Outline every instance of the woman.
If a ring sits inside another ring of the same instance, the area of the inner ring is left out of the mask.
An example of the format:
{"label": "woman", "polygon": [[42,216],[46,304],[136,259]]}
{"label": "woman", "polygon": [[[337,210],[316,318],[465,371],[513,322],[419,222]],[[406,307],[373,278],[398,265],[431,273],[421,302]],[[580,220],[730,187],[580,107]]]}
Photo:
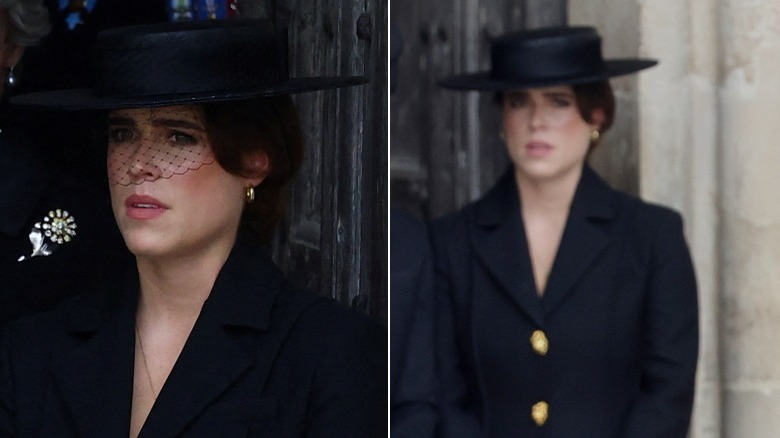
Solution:
{"label": "woman", "polygon": [[288,78],[280,39],[266,20],[238,20],[138,26],[104,32],[98,39],[95,52],[96,90],[75,90],[19,96],[20,105],[108,110],[108,178],[115,217],[128,248],[136,257],[136,268],[122,275],[106,275],[97,282],[94,292],[70,301],[57,311],[14,323],[5,332],[2,350],[0,431],[6,436],[268,436],[279,437],[382,436],[385,432],[386,337],[378,326],[327,299],[292,288],[265,254],[262,245],[282,216],[286,186],[302,160],[302,135],[290,93],[360,84],[363,78]]}
{"label": "woman", "polygon": [[502,134],[513,166],[483,198],[431,226],[440,314],[438,349],[441,379],[445,383],[441,400],[442,436],[603,437],[685,437],[691,414],[698,341],[696,284],[679,214],[663,207],[652,205],[609,188],[586,164],[587,155],[613,121],[614,99],[608,79],[655,65],[649,60],[602,60],[599,38],[594,29],[567,27],[512,33],[493,40],[491,72],[454,76],[440,82],[446,88],[496,91],[503,118]]}
{"label": "woman", "polygon": [[[5,322],[20,316],[50,309],[77,292],[79,279],[119,260],[129,259],[112,216],[107,191],[86,181],[83,162],[63,158],[77,156],[71,148],[65,155],[62,138],[47,136],[50,126],[38,116],[33,119],[7,104],[7,97],[30,85],[32,73],[39,73],[38,65],[30,64],[28,48],[44,40],[50,27],[49,17],[42,2],[22,0],[0,0],[0,52],[0,159],[0,242],[0,322]],[[68,242],[58,243],[42,236],[36,227],[45,223],[50,214],[68,212],[79,230]]]}
{"label": "woman", "polygon": [[[437,385],[435,367],[435,355],[432,347],[435,327],[435,310],[433,290],[433,274],[429,239],[426,225],[410,215],[394,208],[390,211],[390,298],[392,305],[390,320],[391,331],[390,342],[390,404],[391,438],[429,438],[434,436],[436,425],[436,405]],[[394,94],[397,81],[398,63],[402,51],[403,43],[398,27],[392,22],[390,28],[390,92]]]}
{"label": "woman", "polygon": [[0,68],[2,68],[2,81],[0,81],[0,95],[4,93],[6,85],[14,86],[16,81],[15,69],[24,52],[26,47],[37,44],[49,31],[50,27],[47,12],[42,3],[19,0],[0,0],[0,36],[3,42],[0,46]]}

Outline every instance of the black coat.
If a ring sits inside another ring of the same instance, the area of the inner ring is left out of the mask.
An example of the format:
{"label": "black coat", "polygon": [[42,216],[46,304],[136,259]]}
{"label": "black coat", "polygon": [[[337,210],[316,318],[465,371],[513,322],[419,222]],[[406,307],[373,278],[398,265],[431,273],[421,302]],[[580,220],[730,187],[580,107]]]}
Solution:
{"label": "black coat", "polygon": [[[666,438],[685,437],[691,415],[698,345],[698,314],[695,277],[679,214],[610,189],[590,168],[584,167],[544,295],[537,297],[516,184],[510,170],[485,197],[431,226],[440,314],[438,349],[444,392],[442,399],[442,436],[537,437],[587,437]],[[549,343],[546,355],[535,352],[530,341],[533,331],[541,330]],[[546,421],[540,427],[532,418],[532,407],[541,401],[548,405]]]}
{"label": "black coat", "polygon": [[[63,161],[58,148],[37,143],[28,133],[35,128],[23,124],[19,117],[4,119],[0,135],[0,248],[0,323],[25,315],[53,309],[67,298],[76,294],[83,289],[82,280],[96,272],[102,272],[122,264],[135,266],[134,261],[125,246],[114,220],[106,184],[79,178],[75,175],[76,171]],[[75,220],[76,234],[71,241],[58,246],[47,256],[30,257],[33,248],[29,236],[35,224],[44,222],[44,217],[57,209],[68,212]],[[24,261],[18,263],[19,257],[27,257]]]}
{"label": "black coat", "polygon": [[396,438],[425,438],[433,436],[436,423],[436,384],[434,358],[434,304],[432,262],[428,234],[424,224],[401,212],[393,211],[391,215],[390,253],[391,353],[391,437]]}
{"label": "black coat", "polygon": [[[236,437],[240,436],[295,437],[377,437],[386,436],[386,330],[363,315],[342,307],[331,300],[291,288],[257,246],[238,243],[219,275],[211,293],[142,430],[142,437]],[[134,369],[134,327],[138,276],[133,272],[124,278],[107,279],[96,295],[79,296],[65,303],[59,310],[13,322],[3,333],[0,375],[0,436],[39,437],[128,437]]]}

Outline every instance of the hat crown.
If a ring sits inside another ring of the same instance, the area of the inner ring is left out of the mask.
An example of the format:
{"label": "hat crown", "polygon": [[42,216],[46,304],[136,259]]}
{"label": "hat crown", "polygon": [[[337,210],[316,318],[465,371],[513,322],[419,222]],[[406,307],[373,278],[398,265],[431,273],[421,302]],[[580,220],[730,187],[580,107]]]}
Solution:
{"label": "hat crown", "polygon": [[93,67],[95,75],[95,95],[116,98],[130,96],[150,96],[166,94],[183,94],[211,92],[240,91],[284,81],[288,76],[280,38],[274,31],[272,23],[266,20],[231,20],[222,22],[198,21],[126,27],[104,31],[98,36],[93,57]]}
{"label": "hat crown", "polygon": [[605,66],[601,51],[601,39],[593,27],[563,27],[561,28],[549,28],[508,34],[495,39],[491,46],[492,78],[500,80],[514,80],[533,81],[582,76],[603,70]]}
{"label": "hat crown", "polygon": [[499,36],[491,41],[491,70],[455,75],[440,80],[439,84],[444,87],[459,90],[475,90],[498,91],[559,85],[571,85],[608,80],[612,77],[633,73],[657,64],[656,60],[631,58],[615,59],[603,59],[601,48],[601,38],[593,27],[581,26],[577,27],[556,27],[522,31]]}
{"label": "hat crown", "polygon": [[243,18],[239,19],[173,22],[117,28],[103,31],[98,35],[93,52],[94,82],[92,88],[44,91],[12,96],[11,103],[22,106],[56,108],[68,110],[135,108],[236,101],[246,99],[299,93],[360,85],[369,82],[365,76],[321,76],[289,77],[286,28],[276,32],[271,21],[266,19]]}

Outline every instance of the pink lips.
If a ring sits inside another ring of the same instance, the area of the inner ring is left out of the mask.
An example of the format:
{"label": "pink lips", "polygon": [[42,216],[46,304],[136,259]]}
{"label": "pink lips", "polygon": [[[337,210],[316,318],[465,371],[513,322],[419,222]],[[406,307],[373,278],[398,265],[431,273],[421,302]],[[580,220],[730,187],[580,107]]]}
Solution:
{"label": "pink lips", "polygon": [[153,219],[163,214],[163,213],[170,208],[153,197],[142,195],[135,195],[135,194],[128,197],[125,202],[127,216],[134,219],[144,220]]}
{"label": "pink lips", "polygon": [[528,156],[535,158],[542,158],[546,156],[553,150],[552,145],[542,142],[535,141],[531,141],[524,146]]}

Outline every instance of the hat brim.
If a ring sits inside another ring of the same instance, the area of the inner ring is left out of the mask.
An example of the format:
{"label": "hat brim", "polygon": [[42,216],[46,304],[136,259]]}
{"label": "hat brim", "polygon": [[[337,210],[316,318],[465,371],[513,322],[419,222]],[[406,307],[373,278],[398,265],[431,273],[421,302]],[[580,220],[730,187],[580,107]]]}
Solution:
{"label": "hat brim", "polygon": [[293,94],[365,84],[369,82],[368,77],[356,76],[345,76],[343,77],[310,77],[294,78],[282,83],[245,90],[228,92],[214,91],[145,96],[110,97],[96,95],[92,89],[79,89],[47,91],[30,93],[12,97],[9,101],[16,106],[65,110],[102,110],[126,108],[156,107],[242,100],[258,97],[264,97]]}
{"label": "hat brim", "polygon": [[491,77],[491,72],[481,72],[470,74],[455,75],[443,79],[437,82],[441,87],[457,90],[502,91],[525,88],[530,88],[559,85],[570,85],[601,81],[614,77],[633,73],[656,65],[658,61],[647,59],[623,59],[604,61],[604,69],[584,75],[536,78],[523,78],[501,79]]}

